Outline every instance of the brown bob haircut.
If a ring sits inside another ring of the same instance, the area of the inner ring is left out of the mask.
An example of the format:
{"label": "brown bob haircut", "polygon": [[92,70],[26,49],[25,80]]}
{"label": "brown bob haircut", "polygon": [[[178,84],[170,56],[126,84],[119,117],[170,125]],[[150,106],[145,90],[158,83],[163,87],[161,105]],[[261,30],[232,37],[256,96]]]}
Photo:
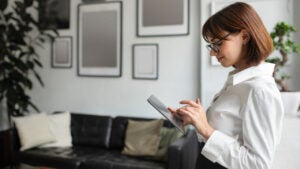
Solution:
{"label": "brown bob haircut", "polygon": [[224,37],[226,33],[232,33],[232,34],[241,32],[242,30],[246,30],[249,35],[249,39],[247,51],[245,58],[249,64],[257,64],[261,61],[266,59],[273,51],[273,44],[272,40],[261,19],[255,10],[249,5],[245,3],[241,2],[237,2],[226,7],[221,10],[210,17],[206,22],[203,27],[202,32],[203,37],[205,41],[209,42],[209,37],[215,39],[220,39]]}

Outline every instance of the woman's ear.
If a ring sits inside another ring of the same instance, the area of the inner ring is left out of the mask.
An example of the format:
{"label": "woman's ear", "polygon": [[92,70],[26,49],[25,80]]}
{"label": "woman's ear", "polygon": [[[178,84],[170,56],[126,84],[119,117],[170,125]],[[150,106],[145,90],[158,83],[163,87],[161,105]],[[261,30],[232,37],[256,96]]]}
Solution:
{"label": "woman's ear", "polygon": [[250,34],[245,30],[244,29],[241,31],[242,35],[243,44],[245,45],[249,42],[250,38]]}

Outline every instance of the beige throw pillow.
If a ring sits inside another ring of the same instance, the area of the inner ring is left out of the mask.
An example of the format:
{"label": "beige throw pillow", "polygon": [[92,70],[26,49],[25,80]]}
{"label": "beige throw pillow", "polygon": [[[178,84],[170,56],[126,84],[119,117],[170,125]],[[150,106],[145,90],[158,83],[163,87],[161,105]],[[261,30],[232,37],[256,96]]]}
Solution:
{"label": "beige throw pillow", "polygon": [[20,150],[23,151],[43,144],[56,141],[54,136],[51,132],[50,130],[47,116],[43,113],[32,115],[21,117],[17,117],[13,118],[13,120],[16,126],[20,140],[21,146]]}
{"label": "beige throw pillow", "polygon": [[51,114],[47,116],[48,118],[49,123],[51,132],[53,133],[56,140],[55,142],[51,143],[45,144],[39,147],[71,147],[72,145],[72,139],[70,125],[71,120],[71,116],[69,112],[61,112],[56,114]]}
{"label": "beige throw pillow", "polygon": [[138,156],[152,156],[156,155],[158,148],[160,140],[160,130],[163,124],[163,119],[158,119],[160,120],[146,121],[137,121],[129,120],[126,132],[125,139],[125,145],[123,150],[122,153],[127,155]]}

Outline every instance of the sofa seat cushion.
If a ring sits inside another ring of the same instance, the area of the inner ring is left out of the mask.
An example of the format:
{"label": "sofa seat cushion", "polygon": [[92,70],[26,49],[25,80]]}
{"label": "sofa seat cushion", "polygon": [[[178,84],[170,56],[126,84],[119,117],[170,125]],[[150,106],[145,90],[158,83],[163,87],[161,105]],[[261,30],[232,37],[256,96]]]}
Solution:
{"label": "sofa seat cushion", "polygon": [[163,163],[150,160],[147,160],[140,157],[132,157],[123,155],[120,151],[116,150],[109,150],[105,155],[103,154],[99,156],[96,156],[91,159],[86,160],[82,165],[81,169],[98,169],[102,168],[109,169],[162,169],[166,168],[166,163]]}
{"label": "sofa seat cushion", "polygon": [[55,168],[72,169],[78,169],[83,161],[99,154],[104,154],[108,150],[104,149],[97,148],[96,152],[94,147],[70,147],[66,148],[60,147],[52,147],[50,148],[37,148],[25,151],[19,153],[19,156],[20,162],[25,163],[36,166],[46,166]]}

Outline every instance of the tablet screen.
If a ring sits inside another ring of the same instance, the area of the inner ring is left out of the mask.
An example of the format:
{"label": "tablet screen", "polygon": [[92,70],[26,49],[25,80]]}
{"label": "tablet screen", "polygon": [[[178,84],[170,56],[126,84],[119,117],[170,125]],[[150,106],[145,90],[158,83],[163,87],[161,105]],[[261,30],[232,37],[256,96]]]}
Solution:
{"label": "tablet screen", "polygon": [[152,95],[146,100],[150,103],[150,104],[166,118],[179,130],[183,133],[184,133],[184,127],[182,121],[174,116],[168,111],[167,106],[164,105],[156,96]]}

